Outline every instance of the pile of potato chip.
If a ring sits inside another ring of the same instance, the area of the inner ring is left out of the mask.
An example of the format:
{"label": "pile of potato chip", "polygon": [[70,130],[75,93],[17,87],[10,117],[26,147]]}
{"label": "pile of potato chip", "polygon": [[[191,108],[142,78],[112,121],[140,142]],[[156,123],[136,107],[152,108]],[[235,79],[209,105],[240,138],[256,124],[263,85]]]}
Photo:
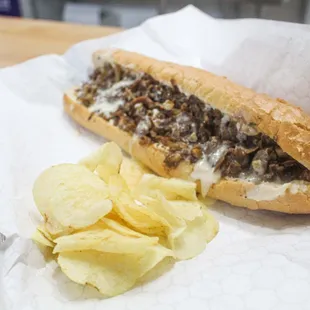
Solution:
{"label": "pile of potato chip", "polygon": [[40,175],[34,185],[33,194],[36,205],[44,219],[44,223],[38,227],[33,237],[36,242],[43,246],[52,248],[61,269],[74,282],[93,286],[106,296],[113,296],[127,291],[144,275],[165,259],[182,260],[192,258],[204,250],[207,242],[213,239],[218,230],[218,223],[207,211],[204,204],[197,199],[195,183],[178,179],[167,179],[151,174],[149,170],[133,160],[123,156],[119,147],[114,142],[105,144],[93,154],[76,164],[63,164],[51,167]]}

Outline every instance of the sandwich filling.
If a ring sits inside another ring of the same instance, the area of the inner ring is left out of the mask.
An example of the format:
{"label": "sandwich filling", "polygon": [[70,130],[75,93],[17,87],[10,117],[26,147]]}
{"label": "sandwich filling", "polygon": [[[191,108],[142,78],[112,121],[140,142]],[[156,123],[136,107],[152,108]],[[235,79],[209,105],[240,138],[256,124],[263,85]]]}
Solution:
{"label": "sandwich filling", "polygon": [[[131,69],[107,62],[104,66],[95,70],[90,76],[89,80],[77,90],[78,101],[91,111],[90,118],[95,114],[130,134],[139,138],[139,143],[143,145],[159,144],[167,150],[165,164],[167,168],[176,168],[184,159],[200,168],[196,171],[197,179],[201,179],[198,174],[212,170],[213,176],[218,179],[222,177],[242,178],[258,184],[262,182],[275,182],[280,184],[297,180],[310,182],[310,171],[282,150],[274,140],[256,130],[255,124],[244,122],[242,118],[229,116],[214,108],[193,95],[188,95],[182,92],[172,79],[170,86],[155,80],[152,76],[144,73],[138,73]],[[215,183],[216,179],[209,182]]]}

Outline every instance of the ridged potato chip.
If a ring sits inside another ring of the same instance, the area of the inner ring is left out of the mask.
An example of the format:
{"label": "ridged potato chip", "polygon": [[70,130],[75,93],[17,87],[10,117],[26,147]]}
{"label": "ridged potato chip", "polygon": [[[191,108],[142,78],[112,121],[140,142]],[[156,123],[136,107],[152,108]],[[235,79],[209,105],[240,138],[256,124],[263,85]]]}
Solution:
{"label": "ridged potato chip", "polygon": [[80,161],[79,164],[86,166],[91,172],[96,171],[102,180],[108,182],[110,176],[115,175],[119,173],[120,168],[123,158],[122,151],[116,143],[112,142],[109,142],[104,144],[96,151]]}
{"label": "ridged potato chip", "polygon": [[133,287],[137,280],[155,266],[167,256],[173,256],[173,253],[169,250],[159,245],[151,247],[147,252],[137,255],[139,254],[126,254],[102,253],[95,251],[69,252],[59,254],[58,263],[64,273],[72,280],[77,283],[85,285],[88,284],[98,289],[103,295],[110,296],[114,296],[122,293]]}
{"label": "ridged potato chip", "polygon": [[190,181],[186,181],[181,179],[172,178],[168,179],[151,174],[144,174],[139,183],[136,190],[137,194],[141,193],[143,194],[147,194],[151,196],[153,191],[160,190],[165,196],[168,199],[174,200],[175,199],[184,198],[191,201],[197,201],[196,188],[196,183]]}
{"label": "ridged potato chip", "polygon": [[137,253],[145,252],[149,247],[158,244],[158,237],[149,237],[145,236],[139,237],[133,237],[122,235],[112,230],[105,228],[107,229],[95,230],[88,230],[70,235],[60,237],[55,240],[56,245],[54,249],[54,253],[63,252],[91,250],[95,250],[100,252],[117,253],[123,254],[132,253],[132,254]]}
{"label": "ridged potato chip", "polygon": [[95,223],[111,211],[112,207],[112,202],[108,199],[109,193],[107,185],[97,176],[81,165],[67,164],[62,164],[48,169],[39,176],[34,185],[33,194],[36,205],[47,223],[46,227],[50,233],[55,234],[67,233],[73,230],[89,226]]}

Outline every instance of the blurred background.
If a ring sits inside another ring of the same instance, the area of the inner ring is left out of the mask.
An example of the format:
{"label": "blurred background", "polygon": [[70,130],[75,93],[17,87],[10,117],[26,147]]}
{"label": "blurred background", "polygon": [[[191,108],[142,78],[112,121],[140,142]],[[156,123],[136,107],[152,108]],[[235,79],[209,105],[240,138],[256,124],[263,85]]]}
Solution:
{"label": "blurred background", "polygon": [[74,0],[69,1],[63,0],[0,0],[0,15],[19,16],[27,18],[34,18],[58,20],[76,23],[101,25],[118,26],[125,28],[133,27],[138,25],[146,19],[156,15],[175,11],[189,4],[192,4],[209,14],[215,17],[230,18],[258,18],[278,20],[310,24],[310,0],[197,0],[193,1],[179,0],[90,0]]}

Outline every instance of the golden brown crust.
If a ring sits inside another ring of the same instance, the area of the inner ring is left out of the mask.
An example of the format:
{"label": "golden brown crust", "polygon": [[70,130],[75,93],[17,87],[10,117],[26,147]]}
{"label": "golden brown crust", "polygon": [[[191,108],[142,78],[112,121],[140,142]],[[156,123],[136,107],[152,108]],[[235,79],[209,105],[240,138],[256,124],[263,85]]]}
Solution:
{"label": "golden brown crust", "polygon": [[257,201],[246,198],[246,192],[256,185],[245,181],[233,179],[224,179],[211,187],[208,193],[209,196],[215,199],[222,200],[235,206],[246,207],[253,210],[257,210],[261,209],[293,214],[310,214],[310,185],[307,185],[307,191],[300,191],[294,194],[287,190],[284,195],[280,196],[273,200]]}
{"label": "golden brown crust", "polygon": [[[89,120],[90,113],[87,108],[77,103],[72,89],[64,95],[64,109],[71,117],[81,125],[86,128],[97,134],[115,142],[123,149],[145,165],[161,176],[170,177],[176,177],[188,179],[194,167],[184,162],[178,168],[169,170],[165,168],[164,161],[165,155],[163,151],[153,145],[146,147],[139,145],[138,141],[132,138],[129,134],[110,124],[97,115],[93,115]],[[298,213],[296,214],[310,213],[310,185],[307,185],[307,191],[300,192],[293,194],[287,190],[283,195],[272,201],[257,201],[246,198],[246,192],[255,186],[253,184],[241,180],[229,179],[221,179],[218,183],[213,185],[208,192],[208,196],[230,203],[236,206],[246,207],[250,209],[262,209],[290,213]]]}
{"label": "golden brown crust", "polygon": [[[103,62],[111,60],[121,65],[133,67],[135,70],[144,72],[152,75],[156,80],[169,84],[172,78],[180,88],[186,93],[193,94],[203,101],[224,112],[230,115],[243,117],[247,122],[256,124],[259,131],[276,140],[280,147],[286,152],[310,170],[310,117],[297,107],[293,106],[281,99],[274,99],[264,94],[258,94],[252,90],[236,84],[223,77],[217,76],[209,72],[199,69],[160,61],[135,53],[119,50],[101,50],[93,54],[93,61],[96,66],[100,66]],[[242,111],[237,116],[235,111]]]}

